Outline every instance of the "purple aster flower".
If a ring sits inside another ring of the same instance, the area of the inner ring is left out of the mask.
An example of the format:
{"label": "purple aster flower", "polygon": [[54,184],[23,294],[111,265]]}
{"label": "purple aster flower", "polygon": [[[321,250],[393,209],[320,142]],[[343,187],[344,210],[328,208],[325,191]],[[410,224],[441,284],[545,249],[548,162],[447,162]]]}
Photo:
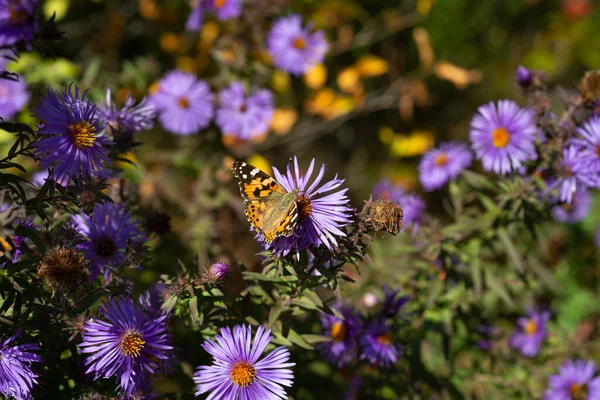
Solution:
{"label": "purple aster flower", "polygon": [[98,104],[98,115],[99,119],[106,121],[108,126],[112,128],[113,132],[121,132],[125,134],[131,134],[147,130],[152,128],[154,124],[153,120],[155,117],[154,106],[148,102],[144,97],[137,105],[134,98],[128,94],[123,107],[119,110],[116,105],[112,101],[111,94],[111,90],[107,88],[106,95],[106,104]]}
{"label": "purple aster flower", "polygon": [[563,156],[560,162],[560,169],[558,172],[558,177],[551,181],[549,185],[550,190],[557,188],[559,189],[559,200],[570,204],[574,193],[579,189],[585,188],[587,181],[586,177],[596,174],[592,166],[587,158],[583,157],[581,149],[575,144],[563,149]]}
{"label": "purple aster flower", "polygon": [[[336,236],[347,236],[342,230],[350,221],[350,209],[347,205],[350,199],[345,194],[348,189],[343,189],[332,192],[340,187],[345,180],[336,177],[330,181],[318,187],[325,173],[325,164],[322,165],[317,176],[313,182],[308,184],[314,170],[315,160],[312,160],[305,175],[300,175],[298,160],[294,157],[293,167],[288,163],[286,174],[282,174],[273,166],[274,178],[289,192],[297,194],[298,221],[294,232],[290,237],[280,236],[269,244],[265,242],[266,247],[271,249],[276,253],[285,255],[294,250],[301,250],[311,246],[325,245],[330,250],[337,244]],[[259,234],[257,239],[264,241],[263,237]]]}
{"label": "purple aster flower", "polygon": [[368,324],[361,336],[360,341],[362,348],[362,352],[360,358],[368,360],[371,364],[388,368],[396,363],[399,355],[401,355],[400,351],[392,341],[390,333],[390,328],[384,319],[378,319]]}
{"label": "purple aster flower", "polygon": [[396,316],[401,308],[409,301],[409,296],[399,296],[399,291],[391,289],[387,286],[383,286],[383,291],[384,297],[382,311],[382,315],[388,318],[392,318]]}
{"label": "purple aster flower", "polygon": [[101,271],[109,272],[105,267],[119,267],[127,258],[127,246],[129,242],[141,242],[145,240],[145,236],[139,224],[121,204],[106,203],[102,204],[95,204],[92,217],[81,213],[72,217],[81,234],[85,237],[86,241],[79,245],[90,264],[91,279],[94,280]]}
{"label": "purple aster flower", "polygon": [[578,189],[573,195],[571,203],[564,203],[556,205],[552,209],[552,214],[557,221],[568,223],[575,223],[581,221],[588,215],[591,205],[592,197],[588,190],[584,189]]}
{"label": "purple aster flower", "polygon": [[324,335],[331,337],[331,341],[317,344],[317,348],[327,361],[340,368],[350,364],[357,356],[357,350],[358,338],[361,328],[361,324],[358,313],[357,315],[350,306],[345,305],[338,308],[344,318],[343,320],[334,315],[326,314],[321,314],[321,321],[324,331]]}
{"label": "purple aster flower", "polygon": [[243,140],[247,140],[259,136],[263,135],[268,131],[273,113],[273,104],[272,93],[268,90],[255,90],[250,96],[245,96],[244,91],[244,85],[240,82],[234,82],[229,87],[222,90],[219,96],[219,108],[216,114],[216,122],[224,136],[233,136]]}
{"label": "purple aster flower", "polygon": [[166,74],[158,85],[158,90],[151,96],[151,102],[156,108],[161,125],[168,131],[180,135],[188,135],[193,134],[208,126],[213,116],[213,96],[207,83],[196,78],[193,74],[176,70]]}
{"label": "purple aster flower", "polygon": [[311,23],[303,29],[302,24],[302,16],[295,14],[281,18],[275,22],[268,36],[267,43],[268,49],[274,61],[274,65],[294,75],[301,75],[315,65],[322,62],[328,49],[328,45],[323,31],[314,31]]}
{"label": "purple aster flower", "polygon": [[6,79],[0,79],[0,118],[7,120],[11,120],[28,102],[30,95],[27,89],[26,83],[21,79],[17,81]]}
{"label": "purple aster flower", "polygon": [[496,108],[493,102],[480,106],[471,123],[470,139],[477,158],[481,160],[486,171],[492,171],[499,174],[506,174],[512,171],[516,171],[525,161],[537,159],[535,144],[537,133],[534,119],[535,111],[518,107],[516,103],[508,100],[500,100]]}
{"label": "purple aster flower", "polygon": [[523,87],[526,87],[530,85],[532,80],[532,74],[531,70],[523,66],[519,66],[516,71],[515,75],[515,79],[518,84]]}
{"label": "purple aster flower", "polygon": [[388,199],[392,201],[398,202],[401,197],[405,194],[405,192],[402,186],[392,184],[388,179],[384,179],[377,182],[373,188],[373,192],[372,194],[374,199]]}
{"label": "purple aster flower", "polygon": [[558,374],[552,375],[549,380],[549,387],[545,393],[544,400],[569,400],[573,399],[580,400],[600,400],[600,377],[594,378],[596,370],[595,363],[592,361],[574,360],[576,361],[569,360],[558,368]]}
{"label": "purple aster flower", "polygon": [[472,154],[466,145],[454,142],[442,143],[438,149],[432,150],[425,154],[421,160],[419,167],[419,175],[422,186],[425,190],[430,191],[440,188],[450,180],[455,179],[463,170],[471,165],[472,161]]}
{"label": "purple aster flower", "polygon": [[203,0],[190,0],[191,11],[186,22],[186,31],[200,31],[203,23],[203,3],[202,5]]}
{"label": "purple aster flower", "polygon": [[0,47],[7,47],[22,42],[27,46],[30,46],[38,25],[35,19],[34,14],[38,1],[36,0],[0,0]]}
{"label": "purple aster flower", "polygon": [[242,0],[208,0],[206,9],[216,13],[219,20],[223,21],[240,16],[242,9]]}
{"label": "purple aster flower", "polygon": [[550,317],[550,313],[546,311],[537,313],[532,311],[528,313],[527,317],[522,317],[518,319],[518,327],[509,340],[510,346],[520,351],[521,354],[528,357],[533,357],[540,351],[542,343],[547,336],[546,324]]}
{"label": "purple aster flower", "polygon": [[65,186],[64,181],[65,180],[58,180],[57,182],[54,176],[55,175],[49,176],[50,171],[48,170],[50,169],[44,169],[44,170],[33,173],[31,183],[32,183],[40,188],[44,185],[47,180],[50,179],[54,180],[57,184],[64,186]]}
{"label": "purple aster flower", "polygon": [[212,264],[208,267],[205,270],[204,276],[204,280],[210,284],[217,285],[223,282],[227,277],[229,273],[230,267],[226,264],[222,262],[217,262]]}
{"label": "purple aster flower", "polygon": [[209,366],[199,366],[194,376],[194,381],[197,386],[196,396],[208,392],[212,392],[206,400],[236,400],[240,399],[255,400],[272,400],[288,398],[284,386],[288,387],[292,386],[293,374],[291,368],[296,363],[289,363],[290,351],[284,347],[278,347],[261,359],[262,354],[273,338],[270,334],[270,330],[259,326],[252,341],[252,327],[244,325],[237,325],[232,330],[228,327],[222,328],[213,340],[208,338],[202,346],[213,358],[213,364]]}
{"label": "purple aster flower", "polygon": [[43,361],[40,356],[32,351],[40,350],[39,345],[31,343],[17,345],[13,343],[23,331],[19,330],[12,336],[7,339],[0,342],[0,393],[7,398],[13,397],[17,399],[30,399],[33,386],[38,383],[37,380],[38,375],[31,368],[31,363]]}
{"label": "purple aster flower", "polygon": [[425,202],[421,196],[414,194],[408,194],[401,197],[398,201],[398,205],[402,208],[403,212],[403,223],[407,226],[413,225],[412,233],[415,235],[419,228],[425,207]]}
{"label": "purple aster flower", "polygon": [[119,389],[125,396],[129,396],[136,391],[145,380],[157,370],[159,361],[167,359],[172,348],[169,343],[169,338],[167,330],[167,315],[153,316],[145,312],[139,305],[135,305],[130,298],[114,298],[100,306],[100,313],[103,318],[92,318],[85,322],[82,337],[83,342],[79,345],[81,353],[91,355],[85,360],[86,374],[92,374],[94,380],[116,376],[119,382]]}
{"label": "purple aster flower", "polygon": [[583,138],[573,138],[570,143],[581,148],[580,156],[586,159],[589,165],[587,168],[588,173],[582,175],[580,178],[587,185],[591,187],[600,187],[600,116],[592,116],[588,121],[584,123],[582,127],[577,129],[577,131]]}
{"label": "purple aster flower", "polygon": [[108,161],[108,150],[102,146],[108,144],[107,138],[99,134],[104,126],[104,122],[97,118],[96,107],[93,103],[85,98],[86,92],[79,96],[79,88],[75,85],[75,92],[71,93],[71,85],[69,85],[62,94],[48,88],[46,97],[42,98],[39,107],[33,110],[36,117],[43,122],[39,127],[37,132],[45,137],[38,141],[36,150],[43,167],[55,166],[54,175],[57,181],[62,180],[66,186],[75,176],[99,176],[103,170],[103,163]]}

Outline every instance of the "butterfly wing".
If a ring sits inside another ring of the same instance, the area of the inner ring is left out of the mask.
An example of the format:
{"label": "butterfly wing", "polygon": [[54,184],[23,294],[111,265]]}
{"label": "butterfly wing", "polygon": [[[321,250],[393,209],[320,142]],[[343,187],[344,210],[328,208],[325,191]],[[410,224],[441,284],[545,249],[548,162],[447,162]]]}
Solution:
{"label": "butterfly wing", "polygon": [[248,220],[256,231],[260,232],[267,243],[271,243],[277,236],[290,236],[294,231],[297,223],[298,213],[296,202],[296,193],[289,193],[272,177],[255,167],[244,162],[237,161],[232,164],[232,170],[234,175],[238,180],[241,194],[247,207],[245,213]]}

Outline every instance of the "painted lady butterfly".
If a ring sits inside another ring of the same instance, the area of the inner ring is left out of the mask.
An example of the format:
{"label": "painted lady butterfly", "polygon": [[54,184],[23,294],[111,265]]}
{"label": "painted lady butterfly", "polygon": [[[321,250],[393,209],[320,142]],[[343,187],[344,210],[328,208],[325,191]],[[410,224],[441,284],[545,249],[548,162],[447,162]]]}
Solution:
{"label": "painted lady butterfly", "polygon": [[298,220],[297,191],[287,192],[285,188],[272,177],[255,167],[244,162],[237,161],[232,164],[233,175],[238,179],[241,194],[247,207],[245,213],[248,220],[255,230],[261,234],[266,242],[270,243],[279,236],[290,237],[296,228]]}

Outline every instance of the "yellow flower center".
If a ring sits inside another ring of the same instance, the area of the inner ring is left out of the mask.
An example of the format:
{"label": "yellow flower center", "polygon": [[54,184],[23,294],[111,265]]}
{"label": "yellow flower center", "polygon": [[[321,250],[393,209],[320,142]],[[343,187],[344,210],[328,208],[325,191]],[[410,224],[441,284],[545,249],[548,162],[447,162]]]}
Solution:
{"label": "yellow flower center", "polygon": [[600,145],[596,147],[596,153],[599,158],[600,156]]}
{"label": "yellow flower center", "polygon": [[178,99],[178,104],[183,108],[189,108],[190,104],[189,105],[189,100],[185,97],[183,96]]}
{"label": "yellow flower center", "polygon": [[21,9],[19,9],[17,0],[16,2],[9,3],[8,7],[9,15],[9,21],[13,23],[17,23],[19,22],[26,21],[29,17],[28,13],[25,11]]}
{"label": "yellow flower center", "polygon": [[136,331],[127,331],[123,336],[120,343],[120,347],[122,351],[126,356],[135,358],[139,356],[141,351],[145,347],[145,342],[143,339],[141,334]]}
{"label": "yellow flower center", "polygon": [[492,133],[493,145],[497,148],[503,148],[509,144],[510,140],[510,135],[508,131],[504,128],[496,128]]}
{"label": "yellow flower center", "polygon": [[389,333],[385,333],[387,334],[381,335],[376,337],[376,341],[380,344],[387,346],[389,346],[391,343],[391,339]]}
{"label": "yellow flower center", "polygon": [[226,2],[226,0],[214,0],[214,4],[215,8],[220,9],[225,6]]}
{"label": "yellow flower center", "polygon": [[310,200],[307,196],[303,195],[297,197],[297,206],[300,219],[301,218],[309,217],[312,213],[313,208]]}
{"label": "yellow flower center", "polygon": [[160,87],[160,83],[158,82],[154,82],[149,86],[148,91],[148,92],[150,95],[154,94],[159,91]]}
{"label": "yellow flower center", "polygon": [[85,121],[83,121],[68,126],[68,131],[72,144],[78,149],[82,149],[88,147],[92,147],[95,141],[96,137],[96,127],[90,123]]}
{"label": "yellow flower center", "polygon": [[302,37],[298,37],[293,40],[293,46],[298,49],[301,50],[305,49],[306,47],[306,42]]}
{"label": "yellow flower center", "polygon": [[535,334],[537,332],[538,328],[536,322],[532,320],[529,320],[525,326],[525,330],[526,334],[530,336]]}
{"label": "yellow flower center", "polygon": [[448,157],[446,153],[442,153],[438,155],[434,161],[435,165],[440,167],[446,165],[448,162]]}
{"label": "yellow flower center", "polygon": [[570,385],[569,389],[569,393],[571,397],[572,400],[583,400],[587,399],[588,395],[587,385],[583,384],[575,383]]}
{"label": "yellow flower center", "polygon": [[331,336],[334,341],[339,342],[343,341],[345,338],[347,331],[347,329],[343,321],[336,321],[333,325],[331,329]]}
{"label": "yellow flower center", "polygon": [[246,387],[252,383],[256,375],[256,371],[253,366],[246,362],[240,361],[235,364],[232,369],[230,373],[232,381],[237,385],[242,388]]}

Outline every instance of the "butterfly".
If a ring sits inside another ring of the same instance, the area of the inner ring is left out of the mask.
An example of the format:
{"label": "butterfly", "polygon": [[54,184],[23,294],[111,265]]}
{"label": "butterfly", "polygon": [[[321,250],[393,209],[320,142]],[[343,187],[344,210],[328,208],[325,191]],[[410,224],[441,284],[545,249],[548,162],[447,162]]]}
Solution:
{"label": "butterfly", "polygon": [[290,237],[295,230],[298,222],[297,190],[289,192],[273,178],[256,167],[240,161],[235,161],[232,165],[232,172],[238,180],[241,195],[246,205],[245,215],[255,231],[259,232],[267,243],[271,243],[276,238],[281,236]]}

